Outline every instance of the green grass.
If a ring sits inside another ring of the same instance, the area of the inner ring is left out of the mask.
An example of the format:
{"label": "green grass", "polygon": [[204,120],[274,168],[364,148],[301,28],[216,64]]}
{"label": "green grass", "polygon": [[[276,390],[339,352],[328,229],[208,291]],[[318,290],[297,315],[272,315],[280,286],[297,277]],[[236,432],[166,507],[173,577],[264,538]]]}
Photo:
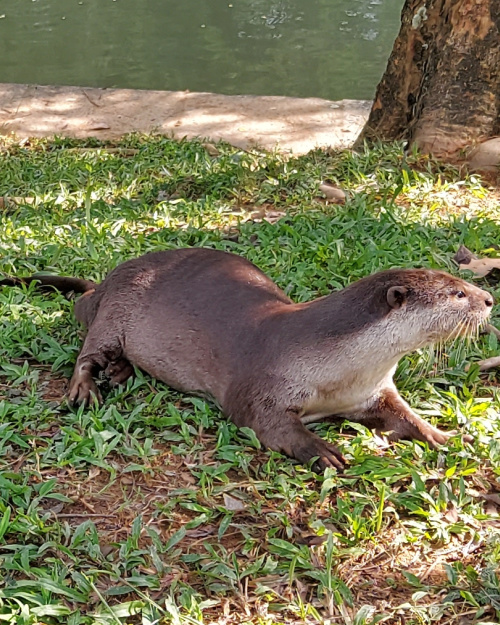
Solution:
{"label": "green grass", "polygon": [[[72,304],[60,295],[40,295],[35,289],[2,288],[0,296],[0,623],[30,624],[205,623],[342,623],[356,625],[380,622],[413,624],[470,622],[491,624],[500,618],[499,554],[500,400],[495,372],[479,376],[477,367],[465,365],[499,353],[495,336],[451,346],[438,358],[430,350],[414,354],[400,362],[396,382],[407,400],[433,423],[474,434],[473,445],[454,438],[445,449],[434,450],[414,441],[385,446],[361,426],[317,426],[322,435],[339,445],[350,463],[344,475],[328,470],[322,475],[261,447],[251,431],[237,430],[210,403],[181,395],[140,373],[124,387],[104,391],[104,406],[73,410],[61,401],[81,342],[80,330],[71,314]],[[455,271],[451,258],[461,243],[480,255],[500,245],[498,191],[414,155],[405,159],[397,145],[357,154],[314,152],[300,158],[241,151],[219,144],[217,156],[210,156],[201,143],[131,136],[109,149],[95,141],[36,141],[22,145],[5,141],[0,155],[0,272],[22,275],[41,270],[99,280],[120,261],[153,250],[187,246],[209,246],[242,254],[267,272],[292,297],[300,302],[329,292],[369,273],[392,266],[429,266]],[[325,177],[342,186],[348,195],[346,206],[327,205],[317,188]],[[260,210],[286,213],[275,223],[252,221],[251,214]],[[499,299],[500,289],[493,278],[483,283]]]}

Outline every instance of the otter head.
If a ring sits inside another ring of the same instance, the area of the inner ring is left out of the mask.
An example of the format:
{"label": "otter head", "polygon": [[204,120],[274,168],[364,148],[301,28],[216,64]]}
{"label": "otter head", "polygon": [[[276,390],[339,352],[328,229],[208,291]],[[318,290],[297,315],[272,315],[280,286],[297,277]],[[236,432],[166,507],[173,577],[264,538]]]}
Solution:
{"label": "otter head", "polygon": [[388,308],[388,320],[401,322],[402,338],[416,345],[413,348],[462,336],[473,336],[489,317],[494,301],[491,294],[461,279],[442,271],[422,269],[410,270],[391,270],[383,272],[385,297]]}

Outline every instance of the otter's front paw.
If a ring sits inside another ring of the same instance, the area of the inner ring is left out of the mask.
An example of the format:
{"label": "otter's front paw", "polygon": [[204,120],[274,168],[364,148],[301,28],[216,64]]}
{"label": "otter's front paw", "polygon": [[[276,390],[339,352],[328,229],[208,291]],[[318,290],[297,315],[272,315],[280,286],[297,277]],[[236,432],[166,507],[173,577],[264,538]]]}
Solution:
{"label": "otter's front paw", "polygon": [[[461,433],[457,430],[454,430],[447,432],[438,429],[429,425],[423,432],[425,442],[428,442],[431,447],[436,448],[447,443],[450,438],[458,435]],[[474,440],[473,436],[467,434],[463,434],[462,438],[464,442],[471,442]]]}
{"label": "otter's front paw", "polygon": [[[418,423],[418,427],[414,427],[408,432],[400,432],[396,430],[393,431],[388,434],[388,439],[394,441],[402,439],[414,439],[429,443],[429,447],[436,448],[447,443],[450,438],[460,433],[456,430],[446,432],[434,427],[421,419]],[[463,435],[462,439],[466,442],[473,442],[473,437],[469,435]],[[378,435],[383,434],[383,432],[377,431]]]}
{"label": "otter's front paw", "polygon": [[82,404],[89,405],[93,397],[98,403],[102,403],[102,398],[98,389],[90,372],[81,369],[78,373],[75,371],[71,380],[67,397],[69,402],[72,404]]}
{"label": "otter's front paw", "polygon": [[333,445],[311,433],[311,436],[301,442],[301,444],[294,448],[291,455],[302,463],[307,463],[313,458],[317,458],[316,464],[322,470],[328,467],[336,468],[338,470],[343,470],[346,465],[346,461],[339,449]]}

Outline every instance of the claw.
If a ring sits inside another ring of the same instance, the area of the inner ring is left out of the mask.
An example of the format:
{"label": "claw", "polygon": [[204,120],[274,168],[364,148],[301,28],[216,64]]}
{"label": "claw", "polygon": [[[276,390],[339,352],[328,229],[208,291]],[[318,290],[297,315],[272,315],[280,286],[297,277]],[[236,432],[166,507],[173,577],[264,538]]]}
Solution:
{"label": "claw", "polygon": [[317,462],[323,470],[327,467],[334,468],[338,470],[343,470],[347,463],[345,459],[339,450],[334,446],[326,442],[325,445],[330,452],[328,455],[321,455]]}
{"label": "claw", "polygon": [[[434,427],[427,423],[424,423],[425,427],[421,427],[413,432],[413,435],[407,437],[427,442],[430,447],[434,449],[438,448],[443,445],[446,445],[449,439],[460,434],[459,430],[454,430],[446,432]],[[394,431],[387,436],[388,440],[393,441],[399,440],[404,437]],[[464,434],[462,437],[463,441],[469,443],[473,441],[474,437],[468,434]],[[379,429],[375,429],[377,435],[384,436],[384,432]]]}
{"label": "claw", "polygon": [[300,461],[305,463],[310,461],[313,458],[317,458],[315,463],[322,471],[328,467],[334,468],[338,471],[344,470],[347,463],[340,451],[337,447],[312,434],[306,443],[302,445],[300,449],[294,451],[293,455]]}
{"label": "claw", "polygon": [[92,401],[97,401],[98,404],[102,402],[102,397],[92,377],[91,373],[85,370],[80,370],[79,372],[75,372],[70,382],[69,391],[67,397],[70,404],[79,404],[90,405]]}

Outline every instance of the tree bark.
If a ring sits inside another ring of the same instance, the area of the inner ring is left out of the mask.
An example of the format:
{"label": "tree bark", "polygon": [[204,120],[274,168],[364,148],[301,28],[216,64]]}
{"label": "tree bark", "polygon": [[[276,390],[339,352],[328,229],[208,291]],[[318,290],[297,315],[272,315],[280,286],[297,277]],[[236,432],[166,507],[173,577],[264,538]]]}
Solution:
{"label": "tree bark", "polygon": [[417,146],[421,151],[452,160],[459,158],[460,153],[500,133],[500,0],[406,0],[402,13],[402,24],[384,75],[378,87],[368,121],[357,140],[356,145],[377,140],[388,141],[402,139]]}

